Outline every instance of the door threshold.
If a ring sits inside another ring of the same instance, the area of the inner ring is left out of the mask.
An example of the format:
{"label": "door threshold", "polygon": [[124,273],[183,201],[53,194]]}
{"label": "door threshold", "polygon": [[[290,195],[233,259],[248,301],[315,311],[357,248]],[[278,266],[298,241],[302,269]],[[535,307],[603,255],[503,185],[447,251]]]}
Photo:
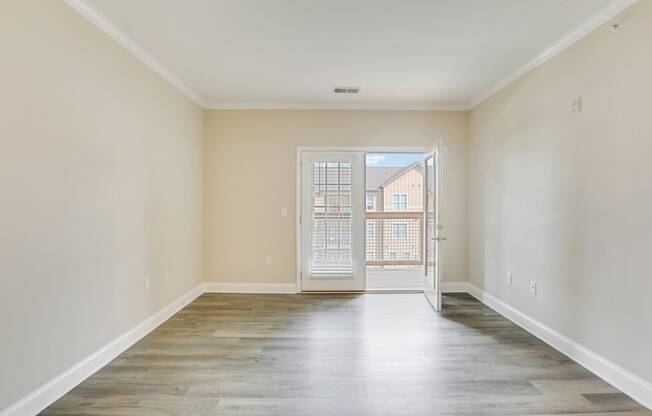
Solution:
{"label": "door threshold", "polygon": [[367,289],[369,290],[357,291],[302,291],[298,293],[301,294],[357,294],[394,294],[417,293],[423,293],[423,290],[419,289]]}
{"label": "door threshold", "polygon": [[298,294],[303,295],[322,295],[326,294],[335,295],[358,295],[367,293],[364,291],[334,291],[330,290],[332,291],[304,291],[298,292]]}

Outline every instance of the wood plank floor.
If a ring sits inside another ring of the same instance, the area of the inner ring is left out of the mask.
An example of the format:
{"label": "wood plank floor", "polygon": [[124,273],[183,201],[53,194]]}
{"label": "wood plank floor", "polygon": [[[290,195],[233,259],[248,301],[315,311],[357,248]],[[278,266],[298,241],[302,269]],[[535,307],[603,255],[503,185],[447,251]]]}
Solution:
{"label": "wood plank floor", "polygon": [[204,294],[93,376],[44,411],[43,415],[352,415],[544,415],[548,414],[652,416],[650,412],[600,379],[467,295],[444,296],[445,313],[436,314],[421,294],[305,295],[260,295]]}

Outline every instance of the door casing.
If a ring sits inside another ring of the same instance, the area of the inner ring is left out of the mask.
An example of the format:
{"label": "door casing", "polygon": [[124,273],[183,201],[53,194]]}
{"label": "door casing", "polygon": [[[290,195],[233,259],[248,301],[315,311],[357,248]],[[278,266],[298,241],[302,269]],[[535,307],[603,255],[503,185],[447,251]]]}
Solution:
{"label": "door casing", "polygon": [[[298,293],[303,292],[301,275],[302,267],[302,228],[301,224],[302,204],[302,185],[301,164],[303,152],[348,152],[381,153],[421,153],[425,154],[433,152],[432,148],[416,146],[396,147],[376,147],[354,146],[297,146],[296,171],[296,188],[295,193],[296,205],[295,209],[296,215],[295,222],[296,232],[295,236],[296,256],[296,280]],[[364,198],[364,191],[361,197]]]}

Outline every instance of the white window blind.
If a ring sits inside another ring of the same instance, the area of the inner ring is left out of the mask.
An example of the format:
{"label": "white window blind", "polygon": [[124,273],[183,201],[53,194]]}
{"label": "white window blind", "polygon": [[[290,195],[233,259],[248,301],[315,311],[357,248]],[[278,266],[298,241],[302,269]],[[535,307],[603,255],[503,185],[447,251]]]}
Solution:
{"label": "white window blind", "polygon": [[353,275],[352,243],[352,220],[351,216],[352,164],[348,162],[334,162],[320,161],[312,163],[313,178],[312,207],[312,249],[310,267],[310,275],[327,276]]}

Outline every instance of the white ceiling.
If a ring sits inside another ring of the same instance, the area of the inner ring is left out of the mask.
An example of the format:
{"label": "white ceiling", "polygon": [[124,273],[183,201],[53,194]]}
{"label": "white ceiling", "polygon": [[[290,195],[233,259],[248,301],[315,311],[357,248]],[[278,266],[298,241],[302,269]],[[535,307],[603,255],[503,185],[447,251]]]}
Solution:
{"label": "white ceiling", "polygon": [[[66,0],[79,10],[174,84],[206,108],[395,108],[440,109],[468,108],[571,41],[587,32],[632,1],[624,0]],[[357,96],[333,95],[332,88],[336,86],[361,87]]]}

